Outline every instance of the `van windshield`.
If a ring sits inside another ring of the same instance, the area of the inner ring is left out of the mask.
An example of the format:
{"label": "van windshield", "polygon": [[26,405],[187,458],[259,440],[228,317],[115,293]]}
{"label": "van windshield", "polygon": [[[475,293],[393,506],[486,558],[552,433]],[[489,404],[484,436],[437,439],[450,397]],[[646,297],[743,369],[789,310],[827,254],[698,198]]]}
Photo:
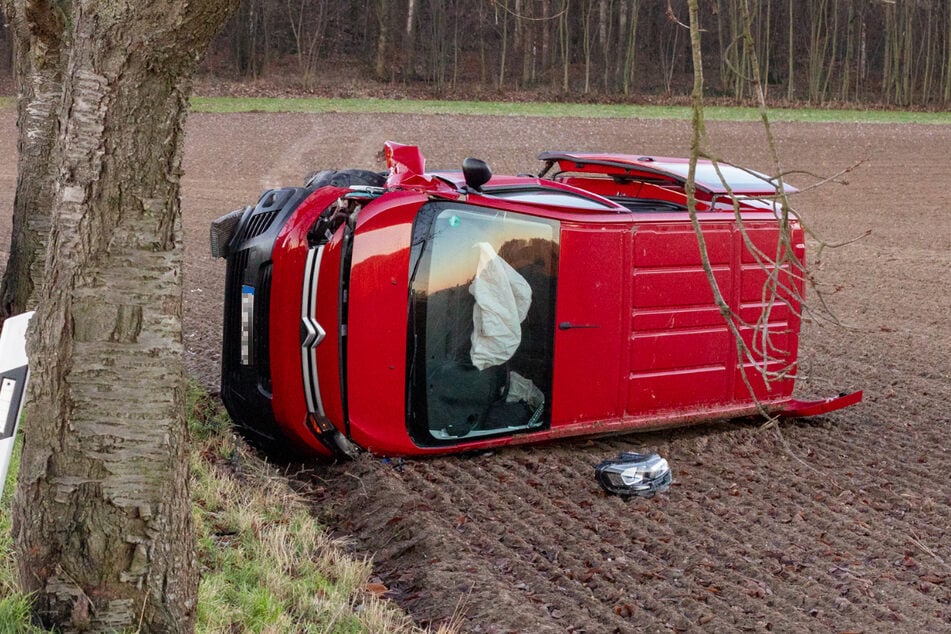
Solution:
{"label": "van windshield", "polygon": [[454,203],[430,203],[421,209],[414,226],[410,274],[407,392],[407,419],[411,436],[419,445],[452,444],[479,437],[537,429],[547,425],[550,417],[555,295],[558,260],[559,222],[521,214]]}

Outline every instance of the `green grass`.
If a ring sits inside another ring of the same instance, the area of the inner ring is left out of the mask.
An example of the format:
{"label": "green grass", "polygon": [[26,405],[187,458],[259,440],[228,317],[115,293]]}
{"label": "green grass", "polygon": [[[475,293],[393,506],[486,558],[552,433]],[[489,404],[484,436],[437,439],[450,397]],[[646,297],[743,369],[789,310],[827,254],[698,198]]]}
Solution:
{"label": "green grass", "polygon": [[30,601],[28,596],[19,591],[11,533],[11,511],[12,497],[19,465],[20,447],[22,443],[22,437],[17,437],[0,504],[0,634],[24,634],[39,633],[44,631],[30,626]]}
{"label": "green grass", "polygon": [[[309,513],[306,502],[277,471],[256,456],[231,433],[229,419],[220,404],[195,385],[188,388],[188,422],[193,448],[191,459],[191,483],[201,579],[198,590],[198,634],[245,632],[273,634],[323,633],[348,634],[421,632],[403,612],[369,592],[370,563],[350,557],[339,543],[329,538],[325,528]],[[29,626],[29,599],[18,590],[10,533],[10,496],[18,465],[18,449],[8,477],[8,492],[0,501],[0,634],[40,634],[44,631]],[[437,631],[447,634],[453,630],[446,626]]]}
{"label": "green grass", "polygon": [[391,605],[366,591],[372,569],[368,561],[351,559],[309,512],[305,500],[270,466],[259,459],[231,434],[228,419],[220,404],[196,386],[189,389],[189,429],[196,448],[192,458],[192,492],[201,571],[197,632],[211,634],[235,632],[310,633],[417,632],[410,619]]}
{"label": "green grass", "polygon": [[[193,97],[191,103],[192,111],[221,113],[252,112],[355,113],[447,114],[464,115],[606,118],[631,118],[688,120],[691,116],[690,107],[680,106],[558,103],[548,102],[491,102],[432,100],[410,100],[355,98],[259,98]],[[951,124],[951,112],[920,112],[889,110],[850,110],[802,108],[770,110],[771,121],[854,123],[888,123]],[[711,106],[704,109],[707,120],[739,121],[759,121],[759,113],[755,108]]]}
{"label": "green grass", "polygon": [[[689,120],[691,116],[690,108],[685,106],[565,103],[545,102],[514,102],[349,98],[267,98],[193,97],[190,102],[193,112],[222,113],[258,112],[425,114],[597,118],[621,118]],[[875,109],[861,110],[805,108],[779,108],[769,110],[773,122],[920,124],[951,125],[951,112],[925,112]],[[743,107],[709,106],[704,109],[706,119],[714,121],[758,121],[760,115],[755,108]],[[0,97],[0,109],[11,109],[15,106],[13,97]]]}

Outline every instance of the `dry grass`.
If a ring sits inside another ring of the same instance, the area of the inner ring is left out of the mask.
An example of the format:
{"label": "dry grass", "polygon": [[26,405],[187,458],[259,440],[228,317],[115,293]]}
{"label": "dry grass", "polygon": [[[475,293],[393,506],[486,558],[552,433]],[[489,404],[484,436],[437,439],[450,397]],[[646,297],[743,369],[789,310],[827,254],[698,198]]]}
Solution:
{"label": "dry grass", "polygon": [[217,404],[193,389],[193,436],[201,440],[192,465],[192,487],[199,538],[199,555],[203,568],[199,596],[199,632],[211,633],[240,631],[278,633],[337,632],[423,632],[396,606],[370,592],[371,565],[368,561],[351,558],[342,542],[332,539],[309,512],[306,502],[274,468],[258,458],[226,430],[225,415]]}
{"label": "dry grass", "polygon": [[[343,633],[423,633],[396,605],[374,594],[369,583],[372,568],[368,561],[351,557],[340,541],[329,538],[326,531],[309,512],[306,502],[276,470],[253,454],[230,431],[228,420],[220,405],[197,386],[189,389],[189,425],[194,447],[191,460],[191,481],[201,574],[197,632],[209,634],[243,632],[270,634]],[[18,590],[15,562],[10,537],[10,499],[17,468],[16,460],[11,466],[6,493],[0,503],[0,634],[42,632],[29,626],[29,599]],[[451,634],[453,627],[439,628],[439,634]]]}

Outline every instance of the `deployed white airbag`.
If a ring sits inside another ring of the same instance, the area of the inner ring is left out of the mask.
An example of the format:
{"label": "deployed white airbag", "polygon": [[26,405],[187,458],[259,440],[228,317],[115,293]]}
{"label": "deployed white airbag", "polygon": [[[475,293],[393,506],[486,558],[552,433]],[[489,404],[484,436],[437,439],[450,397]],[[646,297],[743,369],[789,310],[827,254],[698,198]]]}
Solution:
{"label": "deployed white airbag", "polygon": [[479,242],[476,246],[480,251],[476,276],[468,289],[476,301],[473,311],[474,330],[471,339],[470,360],[479,371],[506,362],[512,357],[521,342],[521,323],[527,316],[532,297],[531,288],[525,279],[497,254],[488,242]]}

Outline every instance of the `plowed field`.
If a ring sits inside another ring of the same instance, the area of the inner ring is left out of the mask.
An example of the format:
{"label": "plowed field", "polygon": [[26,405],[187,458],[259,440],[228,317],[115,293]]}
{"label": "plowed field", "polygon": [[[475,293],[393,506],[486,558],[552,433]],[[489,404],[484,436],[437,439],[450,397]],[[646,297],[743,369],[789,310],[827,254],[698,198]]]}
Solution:
{"label": "plowed field", "polygon": [[[367,456],[343,466],[308,465],[298,476],[335,532],[351,537],[355,552],[374,557],[378,580],[420,623],[439,623],[455,615],[464,632],[635,632],[696,631],[951,632],[951,283],[951,127],[788,123],[775,128],[784,169],[813,173],[789,176],[800,188],[860,162],[842,185],[830,183],[795,196],[795,205],[818,235],[833,243],[872,233],[852,245],[822,252],[810,241],[811,267],[840,326],[810,319],[802,330],[800,395],[808,397],[864,388],[864,404],[823,417],[762,430],[756,421],[724,422],[677,430],[509,449],[485,454],[414,461],[386,461]],[[211,218],[255,200],[263,187],[297,183],[314,168],[381,168],[378,152],[386,138],[421,145],[432,168],[456,168],[467,155],[486,158],[497,173],[535,171],[538,150],[595,150],[684,156],[690,133],[688,122],[435,116],[252,114],[192,116],[189,122],[184,183],[186,338],[189,372],[210,386],[216,384],[223,264],[209,257],[206,228]],[[672,463],[675,482],[669,493],[630,502],[603,494],[593,478],[593,465],[624,450],[656,450]],[[763,130],[753,123],[709,123],[712,144],[720,157],[770,172]],[[4,259],[16,165],[10,159],[0,166],[0,257]],[[0,112],[0,148],[8,158],[15,154],[13,111]]]}

